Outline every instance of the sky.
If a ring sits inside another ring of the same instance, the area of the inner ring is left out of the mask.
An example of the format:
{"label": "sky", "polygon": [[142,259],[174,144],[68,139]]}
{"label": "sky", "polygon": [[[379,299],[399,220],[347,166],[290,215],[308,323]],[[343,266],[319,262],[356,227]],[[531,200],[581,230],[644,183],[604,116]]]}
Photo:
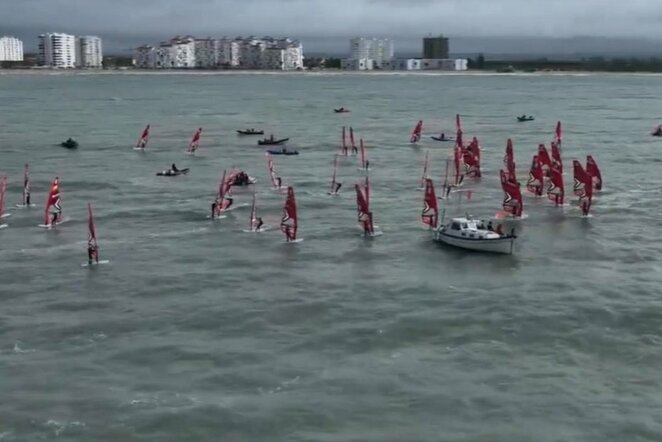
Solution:
{"label": "sky", "polygon": [[14,35],[23,39],[28,50],[36,47],[36,36],[43,32],[65,32],[79,35],[88,34],[101,36],[110,50],[123,52],[143,43],[156,43],[178,34],[189,34],[199,37],[245,36],[250,35],[293,36],[315,46],[326,47],[333,41],[343,42],[340,52],[347,46],[346,39],[356,35],[394,38],[405,42],[407,47],[425,35],[442,33],[460,40],[464,37],[489,39],[493,37],[546,38],[594,37],[662,39],[662,0],[629,0],[625,1],[603,0],[0,0],[0,34]]}

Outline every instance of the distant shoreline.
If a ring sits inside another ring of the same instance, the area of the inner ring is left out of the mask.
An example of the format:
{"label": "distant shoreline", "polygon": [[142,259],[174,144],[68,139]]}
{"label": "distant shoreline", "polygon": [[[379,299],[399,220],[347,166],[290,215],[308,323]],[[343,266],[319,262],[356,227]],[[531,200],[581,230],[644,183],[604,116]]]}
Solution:
{"label": "distant shoreline", "polygon": [[190,75],[194,76],[253,75],[300,76],[363,76],[367,77],[374,76],[496,76],[513,77],[530,76],[534,77],[555,76],[582,76],[605,75],[621,76],[626,75],[651,76],[662,76],[659,72],[636,71],[630,72],[600,71],[568,70],[543,70],[531,72],[499,72],[495,70],[440,71],[411,71],[406,70],[382,71],[377,70],[367,71],[349,71],[337,69],[329,69],[294,71],[246,70],[190,70],[180,69],[156,70],[134,69],[111,69],[87,70],[65,69],[0,69],[0,76],[11,75],[78,76],[103,75],[143,75],[147,76],[172,75]]}

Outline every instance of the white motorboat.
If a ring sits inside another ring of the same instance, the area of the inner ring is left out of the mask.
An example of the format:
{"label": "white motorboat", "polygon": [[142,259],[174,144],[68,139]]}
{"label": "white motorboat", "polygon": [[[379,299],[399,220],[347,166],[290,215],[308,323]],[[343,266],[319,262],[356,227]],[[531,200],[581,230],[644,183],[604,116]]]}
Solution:
{"label": "white motorboat", "polygon": [[490,229],[490,225],[481,220],[476,220],[470,218],[454,218],[448,223],[442,226],[435,232],[434,239],[449,245],[470,250],[495,253],[512,254],[513,247],[516,236],[513,234],[503,234]]}

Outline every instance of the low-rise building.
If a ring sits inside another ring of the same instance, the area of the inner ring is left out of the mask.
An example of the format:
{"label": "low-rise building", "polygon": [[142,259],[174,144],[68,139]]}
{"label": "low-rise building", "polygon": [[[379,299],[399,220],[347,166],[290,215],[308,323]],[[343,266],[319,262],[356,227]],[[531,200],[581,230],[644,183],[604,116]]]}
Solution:
{"label": "low-rise building", "polygon": [[365,58],[359,59],[353,59],[341,59],[341,69],[348,70],[356,70],[360,71],[369,70],[374,70],[374,60]]}
{"label": "low-rise building", "polygon": [[22,41],[14,37],[8,36],[4,36],[0,38],[0,61],[23,61],[24,54],[23,51],[23,45]]}

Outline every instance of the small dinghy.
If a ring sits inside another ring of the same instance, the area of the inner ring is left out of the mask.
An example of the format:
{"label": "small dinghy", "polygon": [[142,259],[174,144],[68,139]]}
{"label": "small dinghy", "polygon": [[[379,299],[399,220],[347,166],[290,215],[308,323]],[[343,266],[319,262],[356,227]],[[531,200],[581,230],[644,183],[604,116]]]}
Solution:
{"label": "small dinghy", "polygon": [[270,138],[266,138],[262,140],[258,140],[258,145],[280,145],[286,143],[289,139],[290,138],[278,139],[274,139],[273,134]]}
{"label": "small dinghy", "polygon": [[350,110],[343,107],[342,107],[338,109],[334,109],[334,112],[337,113],[347,113],[351,112]]}
{"label": "small dinghy", "polygon": [[59,144],[63,147],[70,149],[74,149],[78,147],[78,142],[77,142],[71,138],[68,138],[67,140]]}
{"label": "small dinghy", "polygon": [[299,155],[299,152],[296,150],[292,151],[285,149],[287,148],[283,148],[279,150],[268,150],[267,152],[272,155]]}
{"label": "small dinghy", "polygon": [[534,117],[532,116],[526,116],[525,115],[517,117],[517,121],[520,122],[534,121]]}
{"label": "small dinghy", "polygon": [[441,142],[448,142],[455,141],[455,139],[451,137],[444,137],[446,136],[441,137],[431,136],[431,139]]}
{"label": "small dinghy", "polygon": [[490,229],[491,223],[487,227],[483,221],[461,217],[452,219],[449,223],[442,225],[435,233],[434,240],[456,247],[474,251],[505,254],[512,254],[514,242],[517,237],[513,233],[509,234],[503,234]]}
{"label": "small dinghy", "polygon": [[263,135],[265,131],[261,130],[257,131],[258,130],[251,129],[247,129],[245,130],[237,130],[237,133],[240,135]]}

